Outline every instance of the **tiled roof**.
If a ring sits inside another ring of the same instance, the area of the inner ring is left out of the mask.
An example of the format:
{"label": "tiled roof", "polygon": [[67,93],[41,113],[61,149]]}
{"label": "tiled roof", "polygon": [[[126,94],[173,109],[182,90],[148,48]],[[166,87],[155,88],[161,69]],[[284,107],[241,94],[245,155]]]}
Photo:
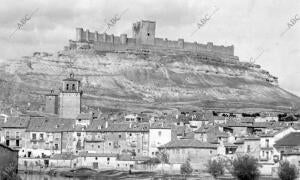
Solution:
{"label": "tiled roof", "polygon": [[243,123],[233,121],[229,121],[223,126],[230,127],[250,127],[253,126],[245,123]]}
{"label": "tiled roof", "polygon": [[256,136],[248,136],[243,138],[246,140],[260,140],[260,137]]}
{"label": "tiled roof", "polygon": [[277,145],[277,147],[280,146],[300,146],[300,132],[293,132],[285,136],[277,141],[276,142],[274,146],[276,147]]}
{"label": "tiled roof", "polygon": [[171,129],[172,128],[172,124],[171,123],[159,122],[153,122],[155,123],[151,123],[150,129]]}
{"label": "tiled roof", "polygon": [[118,160],[121,161],[146,161],[150,159],[150,157],[146,156],[132,156],[128,154],[129,155],[125,154],[122,154],[118,155]]}
{"label": "tiled roof", "polygon": [[85,152],[81,152],[80,151],[79,156],[90,157],[117,157],[118,155],[114,153],[91,153]]}
{"label": "tiled roof", "polygon": [[224,146],[227,147],[237,147],[237,145],[236,144],[228,143],[224,143]]}
{"label": "tiled roof", "polygon": [[28,132],[57,132],[70,131],[74,131],[74,125],[75,123],[73,119],[52,118],[46,117],[41,117],[39,118],[31,118],[29,125],[27,129]]}
{"label": "tiled roof", "polygon": [[29,123],[29,119],[31,118],[28,117],[8,117],[6,122],[4,124],[4,121],[1,125],[2,128],[27,128]]}
{"label": "tiled roof", "polygon": [[77,158],[77,156],[72,154],[67,153],[63,153],[61,154],[55,154],[49,159],[60,160],[73,160]]}
{"label": "tiled roof", "polygon": [[78,119],[91,119],[89,120],[93,119],[93,114],[91,113],[81,113],[75,118]]}
{"label": "tiled roof", "polygon": [[181,139],[177,140],[174,140],[164,145],[159,147],[160,148],[192,148],[199,148],[216,149],[217,147],[217,145],[205,142],[202,142],[198,140],[194,139]]}
{"label": "tiled roof", "polygon": [[91,125],[86,128],[86,131],[90,131],[109,132],[145,132],[149,131],[149,123],[118,123],[108,122],[108,126],[106,128],[105,125],[105,121],[101,121],[97,120],[98,121],[93,121]]}

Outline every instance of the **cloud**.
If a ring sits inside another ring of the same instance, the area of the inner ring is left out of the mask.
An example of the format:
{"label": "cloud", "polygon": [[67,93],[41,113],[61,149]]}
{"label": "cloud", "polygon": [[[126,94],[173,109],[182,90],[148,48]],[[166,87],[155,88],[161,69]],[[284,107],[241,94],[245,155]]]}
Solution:
{"label": "cloud", "polygon": [[[0,0],[0,59],[14,58],[30,54],[36,51],[56,52],[62,49],[64,45],[68,45],[68,39],[75,39],[75,27],[82,27],[91,31],[105,31],[105,19],[108,20],[116,14],[128,9],[121,19],[108,33],[118,34],[127,33],[131,36],[131,27],[132,23],[142,19],[155,20],[157,24],[156,33],[158,37],[173,39],[183,38],[187,41],[204,43],[209,42],[216,44],[235,46],[235,54],[243,61],[248,61],[252,57],[258,56],[263,49],[265,53],[255,61],[268,71],[279,77],[280,85],[300,95],[300,83],[295,83],[295,79],[299,73],[299,50],[300,36],[298,32],[300,27],[300,21],[282,37],[279,36],[285,29],[290,18],[300,14],[300,0],[291,0],[287,2],[278,0],[266,0],[262,1],[252,0],[241,1],[237,0],[213,0],[209,1],[199,0],[125,0],[121,1],[113,0],[35,0]],[[220,8],[218,12],[200,29],[191,37],[191,33],[197,28],[196,24],[200,21],[202,17],[214,7]],[[15,33],[10,40],[9,36],[17,27],[17,23],[28,14],[38,8],[38,12],[25,24],[23,28]]]}

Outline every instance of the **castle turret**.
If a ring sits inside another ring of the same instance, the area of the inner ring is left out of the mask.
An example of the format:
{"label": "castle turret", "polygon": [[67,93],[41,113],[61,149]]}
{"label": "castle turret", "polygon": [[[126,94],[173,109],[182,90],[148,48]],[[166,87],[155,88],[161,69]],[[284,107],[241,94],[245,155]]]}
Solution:
{"label": "castle turret", "polygon": [[81,112],[81,98],[82,94],[80,90],[80,81],[74,78],[74,74],[72,73],[71,73],[69,78],[63,80],[63,85],[62,89],[60,93],[60,110],[59,114],[61,118],[76,118]]}
{"label": "castle turret", "polygon": [[121,34],[120,37],[121,44],[127,44],[127,34]]}
{"label": "castle turret", "polygon": [[97,42],[98,40],[98,31],[95,31],[94,37],[94,41]]}
{"label": "castle turret", "polygon": [[178,39],[178,47],[180,48],[184,48],[184,39]]}
{"label": "castle turret", "polygon": [[83,28],[76,28],[76,41],[82,42],[83,40],[82,35],[83,37]]}
{"label": "castle turret", "polygon": [[133,38],[137,39],[136,40],[136,44],[154,45],[155,43],[155,33],[156,23],[153,21],[143,21],[145,20],[138,22],[133,24],[133,29],[132,27],[133,33]]}
{"label": "castle turret", "polygon": [[90,35],[88,28],[86,31],[86,37],[85,35],[86,39],[85,39],[88,43],[89,39],[89,33]]}

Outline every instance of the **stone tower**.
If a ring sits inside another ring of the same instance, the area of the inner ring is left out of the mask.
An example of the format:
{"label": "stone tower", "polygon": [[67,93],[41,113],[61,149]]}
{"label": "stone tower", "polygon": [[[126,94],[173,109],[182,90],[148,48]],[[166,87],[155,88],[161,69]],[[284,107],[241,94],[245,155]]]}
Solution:
{"label": "stone tower", "polygon": [[62,89],[60,93],[60,107],[59,116],[62,118],[70,118],[75,119],[81,112],[81,100],[82,92],[80,89],[80,81],[74,78],[74,74],[72,72],[69,77],[69,78],[63,80],[63,85]]}
{"label": "stone tower", "polygon": [[55,94],[53,89],[52,91],[51,89],[50,93],[45,95],[46,100],[45,103],[46,104],[45,107],[45,112],[48,113],[54,114],[58,114],[58,94]]}
{"label": "stone tower", "polygon": [[136,44],[149,45],[154,45],[155,43],[155,33],[156,23],[153,21],[147,21],[143,20],[133,24],[133,29],[132,27],[133,34],[133,38],[137,39],[136,40]]}

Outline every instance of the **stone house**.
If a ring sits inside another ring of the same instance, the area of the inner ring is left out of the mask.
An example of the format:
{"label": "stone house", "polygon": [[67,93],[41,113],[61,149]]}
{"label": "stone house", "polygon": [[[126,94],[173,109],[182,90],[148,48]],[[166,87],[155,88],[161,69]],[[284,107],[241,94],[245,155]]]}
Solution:
{"label": "stone house", "polygon": [[78,158],[78,165],[95,169],[97,169],[101,168],[102,169],[109,168],[113,169],[118,167],[117,158],[118,155],[117,154],[107,153],[94,153],[80,152]]}
{"label": "stone house", "polygon": [[187,159],[190,159],[191,164],[194,168],[195,169],[204,169],[207,162],[210,158],[216,155],[217,155],[218,151],[217,150],[218,146],[216,144],[212,144],[207,142],[202,142],[198,140],[194,139],[181,139],[177,140],[173,140],[170,142],[164,145],[159,147],[160,151],[165,151],[168,155],[170,164],[176,165],[177,164],[181,164],[185,163]]}
{"label": "stone house", "polygon": [[149,147],[148,148],[149,142],[149,123],[115,123],[106,121],[104,122],[95,121],[94,123],[86,129],[85,150],[92,153],[114,153],[119,154],[128,152],[137,155],[148,155]]}
{"label": "stone house", "polygon": [[159,123],[155,123],[151,124],[149,131],[149,156],[151,157],[156,156],[156,154],[158,151],[158,147],[163,145],[171,141],[172,139],[172,128],[170,124],[167,124],[163,122]]}
{"label": "stone house", "polygon": [[6,121],[1,124],[2,131],[1,132],[3,138],[1,138],[2,142],[3,143],[8,146],[12,148],[18,149],[20,150],[23,146],[24,148],[26,140],[25,136],[26,132],[25,132],[27,127],[29,123],[30,117],[26,116],[22,116],[18,117],[8,117]]}

